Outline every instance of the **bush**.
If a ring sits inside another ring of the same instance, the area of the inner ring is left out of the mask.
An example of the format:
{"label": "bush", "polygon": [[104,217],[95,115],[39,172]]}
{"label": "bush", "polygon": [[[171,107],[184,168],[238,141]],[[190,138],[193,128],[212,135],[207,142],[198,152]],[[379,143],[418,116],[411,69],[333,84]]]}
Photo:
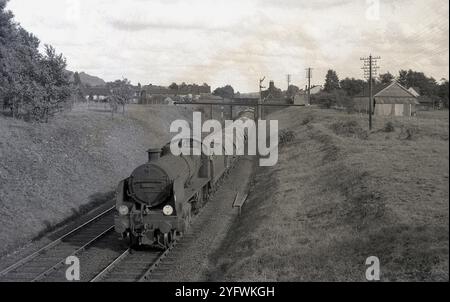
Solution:
{"label": "bush", "polygon": [[313,121],[314,120],[314,116],[311,114],[309,114],[302,120],[301,125],[306,125]]}
{"label": "bush", "polygon": [[345,108],[351,112],[353,111],[353,100],[347,95],[345,91],[338,89],[340,90],[335,90],[331,92],[322,92],[312,95],[312,101],[311,99],[312,104],[316,104],[321,108],[330,108],[334,107]]}
{"label": "bush", "polygon": [[296,137],[294,132],[290,130],[281,130],[279,134],[279,143],[280,145],[284,145],[289,143],[293,141],[295,138]]}
{"label": "bush", "polygon": [[394,124],[390,121],[386,123],[383,129],[383,132],[388,132],[386,133],[394,132],[395,130]]}
{"label": "bush", "polygon": [[336,134],[341,136],[352,137],[362,139],[367,139],[368,137],[368,132],[360,127],[359,123],[354,120],[350,120],[352,121],[339,121],[335,123],[333,123],[330,127],[333,131]]}
{"label": "bush", "polygon": [[399,138],[402,140],[413,140],[417,138],[419,133],[419,128],[415,126],[404,126],[401,131],[400,136]]}

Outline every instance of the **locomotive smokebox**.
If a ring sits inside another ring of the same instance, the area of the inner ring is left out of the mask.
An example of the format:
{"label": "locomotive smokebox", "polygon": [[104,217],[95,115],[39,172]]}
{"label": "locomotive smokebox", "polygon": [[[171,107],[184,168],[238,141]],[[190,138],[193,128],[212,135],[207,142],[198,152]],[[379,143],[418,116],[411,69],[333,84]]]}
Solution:
{"label": "locomotive smokebox", "polygon": [[163,151],[159,148],[152,148],[147,151],[148,155],[148,159],[150,163],[151,162],[155,161],[159,159],[161,155],[161,151]]}

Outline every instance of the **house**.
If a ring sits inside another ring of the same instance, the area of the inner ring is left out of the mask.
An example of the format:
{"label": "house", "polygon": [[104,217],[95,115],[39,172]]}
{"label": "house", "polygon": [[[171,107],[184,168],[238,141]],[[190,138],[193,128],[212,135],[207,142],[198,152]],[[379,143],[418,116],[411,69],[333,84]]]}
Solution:
{"label": "house", "polygon": [[303,91],[298,92],[300,93],[295,94],[294,99],[294,104],[297,105],[307,105],[308,103],[308,95]]}
{"label": "house", "polygon": [[201,93],[199,98],[198,99],[199,102],[219,101],[223,101],[223,98],[219,96],[214,95],[210,93]]}
{"label": "house", "polygon": [[170,97],[166,97],[164,101],[164,104],[173,106],[175,103],[175,101]]}
{"label": "house", "polygon": [[243,103],[243,104],[247,103],[250,105],[258,103],[258,102],[260,98],[260,93],[258,92],[252,92],[250,93],[239,93],[235,94],[232,100],[232,102],[237,103]]}
{"label": "house", "polygon": [[110,91],[104,86],[95,86],[93,87],[88,87],[85,92],[85,99],[89,101],[103,101],[107,99],[108,95],[110,95]]}
{"label": "house", "polygon": [[[306,86],[304,90],[302,89],[300,89],[298,93],[294,96],[294,104],[301,105],[310,105],[308,101],[308,87]],[[323,91],[323,87],[320,85],[315,85],[310,87],[310,96],[318,94]]]}
{"label": "house", "polygon": [[417,98],[419,103],[417,107],[418,110],[422,111],[439,110],[441,109],[443,104],[441,99],[439,97],[435,96],[428,96],[422,95]]}
{"label": "house", "polygon": [[[416,114],[416,107],[419,103],[415,95],[396,81],[390,82],[392,83],[376,86],[373,90],[373,114],[380,116],[412,116]],[[353,99],[356,109],[360,111],[368,112],[369,97],[366,92],[363,96],[358,96]]]}
{"label": "house", "polygon": [[420,95],[420,89],[416,87],[411,87],[407,90],[416,97],[419,97]]}
{"label": "house", "polygon": [[316,86],[312,86],[310,89],[310,93],[311,95],[320,93],[323,89],[324,88],[320,85],[314,85]]}
{"label": "house", "polygon": [[442,101],[437,97],[436,96],[432,96],[420,95],[419,90],[420,92],[420,89],[416,87],[411,87],[407,90],[410,92],[414,95],[415,95],[419,103],[419,105],[417,105],[417,110],[423,111],[438,110],[440,109],[442,105]]}

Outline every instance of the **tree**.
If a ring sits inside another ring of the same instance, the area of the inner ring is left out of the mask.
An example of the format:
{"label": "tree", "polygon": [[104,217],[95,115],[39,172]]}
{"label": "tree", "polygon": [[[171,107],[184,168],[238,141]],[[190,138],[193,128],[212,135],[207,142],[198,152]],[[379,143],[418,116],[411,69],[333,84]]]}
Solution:
{"label": "tree", "polygon": [[178,86],[175,82],[173,83],[168,87],[172,90],[176,90],[177,92],[178,88]]}
{"label": "tree", "polygon": [[379,79],[382,84],[387,84],[391,83],[394,79],[395,78],[391,73],[387,72],[388,73],[381,74],[379,75]]}
{"label": "tree", "polygon": [[352,97],[360,94],[363,93],[365,85],[365,81],[361,80],[362,79],[348,78],[348,77],[340,81],[340,86],[347,94],[347,95]]}
{"label": "tree", "polygon": [[107,83],[107,87],[110,92],[109,100],[113,115],[117,110],[117,106],[122,106],[123,115],[125,112],[125,107],[133,97],[133,91],[132,86],[129,80],[125,79],[121,80],[117,80],[113,82]]}
{"label": "tree", "polygon": [[332,93],[323,91],[312,96],[312,102],[322,108],[341,107],[347,108],[349,111],[353,110],[353,102],[351,98],[347,94],[344,90],[340,89],[336,89],[331,92]]}
{"label": "tree", "polygon": [[420,91],[418,91],[421,95],[432,96],[437,94],[439,89],[439,85],[434,78],[428,77],[422,72],[418,72],[411,70],[405,71],[407,70],[402,70],[399,72],[398,81],[400,84],[407,88],[413,87],[417,87]]}
{"label": "tree", "polygon": [[218,89],[214,90],[213,95],[219,96],[223,98],[225,98],[232,99],[234,96],[234,88],[230,85],[225,85],[227,86],[216,88]]}
{"label": "tree", "polygon": [[179,84],[179,90],[184,91],[187,89],[187,84],[184,82],[182,82],[180,86]]}
{"label": "tree", "polygon": [[449,107],[449,81],[445,79],[442,79],[441,82],[440,86],[439,84],[437,95],[442,99],[444,107],[448,109]]}
{"label": "tree", "polygon": [[324,90],[326,92],[331,92],[337,89],[340,89],[339,79],[337,74],[336,71],[332,70],[328,70],[325,81]]}
{"label": "tree", "polygon": [[299,87],[295,85],[289,85],[287,92],[287,97],[293,99],[296,94],[300,91]]}
{"label": "tree", "polygon": [[406,87],[408,83],[407,82],[407,76],[408,72],[405,70],[400,70],[399,73],[399,75],[397,79],[398,83],[401,84],[401,85]]}
{"label": "tree", "polygon": [[59,111],[68,100],[72,91],[66,71],[66,62],[62,55],[57,53],[51,46],[46,45],[44,55],[39,52],[40,41],[33,35],[14,22],[12,13],[5,10],[7,1],[0,0],[0,96],[3,100],[4,109],[10,107],[13,117],[22,117],[29,119],[43,120],[48,121],[48,117]]}
{"label": "tree", "polygon": [[75,72],[74,75],[74,84],[78,86],[81,86],[82,84],[79,73],[77,72]]}
{"label": "tree", "polygon": [[68,75],[65,71],[67,66],[66,61],[62,54],[57,54],[55,49],[49,45],[45,45],[45,54],[41,62],[41,84],[44,88],[45,93],[43,106],[37,107],[39,109],[43,110],[43,118],[48,119],[48,115],[52,115],[61,110],[66,102],[70,97],[72,92]]}

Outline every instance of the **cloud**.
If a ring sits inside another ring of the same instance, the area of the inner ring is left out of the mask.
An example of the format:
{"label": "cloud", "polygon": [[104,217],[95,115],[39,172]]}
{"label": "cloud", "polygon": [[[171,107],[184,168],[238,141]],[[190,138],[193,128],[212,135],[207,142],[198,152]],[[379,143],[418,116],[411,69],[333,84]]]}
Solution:
{"label": "cloud", "polygon": [[226,29],[218,27],[213,27],[205,26],[201,24],[187,24],[172,22],[163,22],[128,20],[115,19],[110,21],[110,23],[115,29],[120,30],[133,32],[134,31],[157,30],[182,30],[184,31],[189,30],[212,31],[222,31]]}
{"label": "cloud", "polygon": [[109,80],[124,76],[135,82],[161,84],[166,85],[174,81],[208,83],[214,86],[231,84],[239,91],[253,91],[257,89],[257,79],[264,75],[282,87],[287,73],[293,74],[294,83],[303,87],[306,80],[304,71],[306,67],[314,67],[314,84],[322,84],[327,68],[335,68],[341,78],[347,76],[362,77],[359,58],[370,53],[381,56],[381,71],[388,70],[394,73],[403,68],[411,68],[422,71],[437,78],[448,77],[448,3],[438,0],[423,1],[419,0],[380,0],[379,20],[370,20],[365,17],[371,1],[360,0],[312,1],[284,0],[277,1],[261,0],[132,0],[128,1],[110,0],[43,0],[39,1],[15,0],[8,4],[22,25],[40,38],[42,42],[54,45],[66,56],[71,69],[85,71]]}

